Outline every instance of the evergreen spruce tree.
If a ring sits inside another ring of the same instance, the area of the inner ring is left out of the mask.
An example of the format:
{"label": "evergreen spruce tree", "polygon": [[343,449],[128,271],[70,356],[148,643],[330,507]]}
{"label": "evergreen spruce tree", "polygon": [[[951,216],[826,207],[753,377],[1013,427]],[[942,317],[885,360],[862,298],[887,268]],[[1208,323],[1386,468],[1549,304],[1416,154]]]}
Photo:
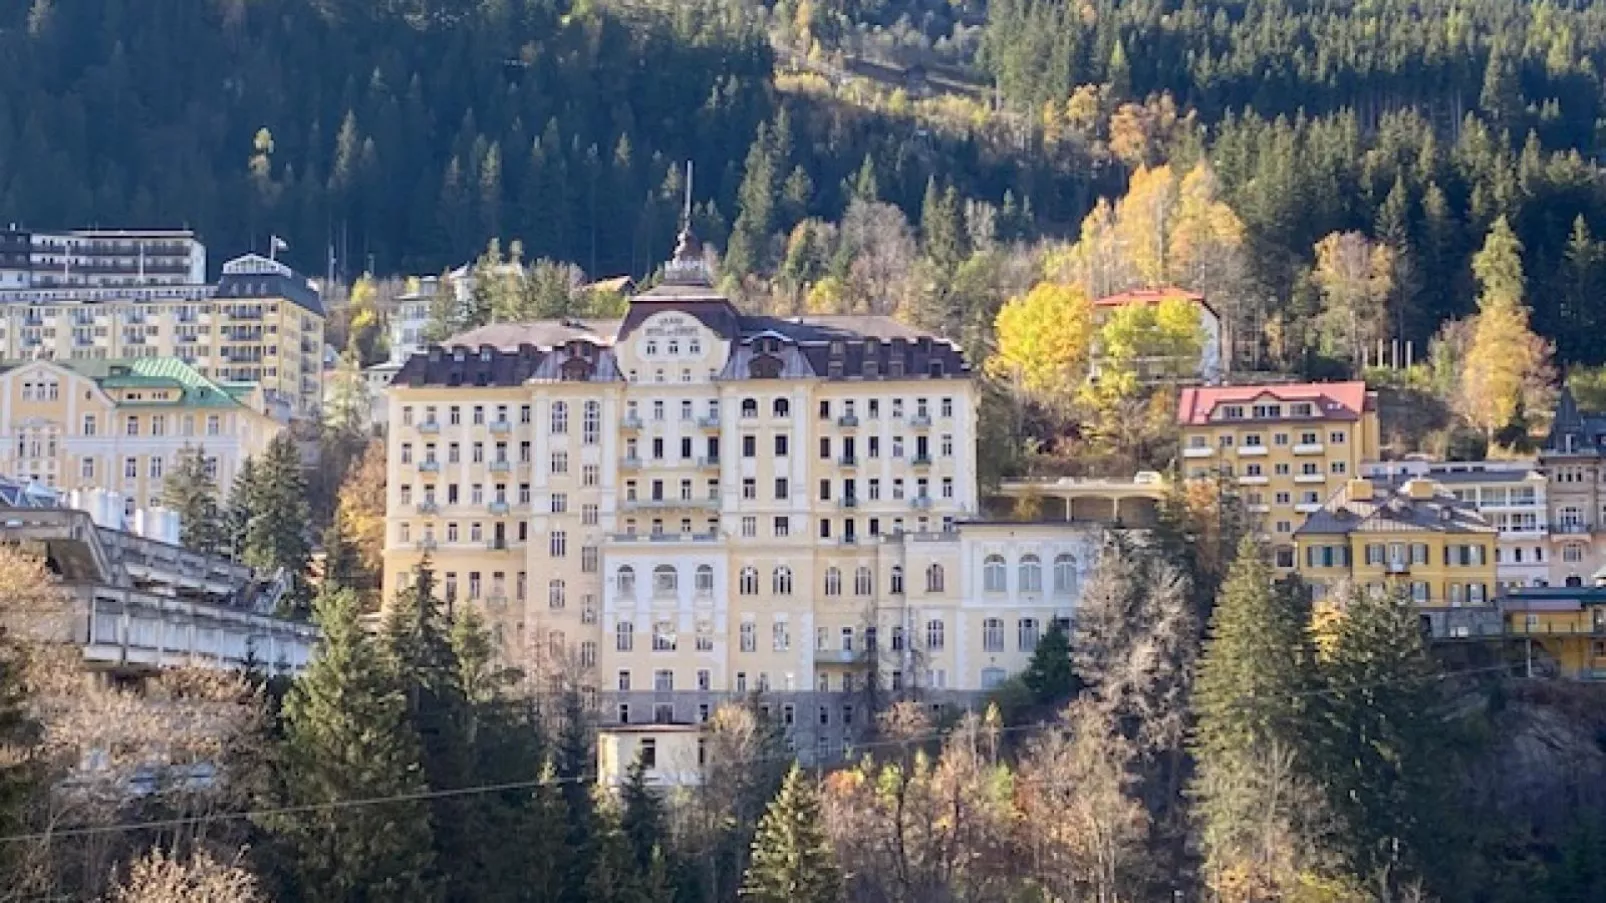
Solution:
{"label": "evergreen spruce tree", "polygon": [[1192,707],[1197,719],[1192,744],[1197,766],[1192,788],[1209,875],[1218,875],[1230,870],[1266,881],[1280,851],[1266,848],[1268,817],[1283,821],[1276,837],[1286,837],[1295,813],[1283,790],[1285,811],[1268,813],[1270,793],[1253,793],[1271,762],[1292,760],[1298,770],[1310,768],[1308,737],[1313,727],[1306,702],[1316,682],[1314,654],[1308,631],[1309,617],[1304,601],[1273,582],[1275,574],[1258,539],[1245,536],[1213,610],[1197,673]]}
{"label": "evergreen spruce tree", "polygon": [[200,552],[217,553],[222,547],[221,516],[218,503],[216,483],[207,470],[204,448],[186,446],[178,455],[171,470],[164,480],[161,505],[176,512],[180,519],[180,543],[186,547]]}
{"label": "evergreen spruce tree", "polygon": [[764,263],[763,252],[773,229],[780,167],[785,161],[777,160],[774,133],[767,124],[761,124],[747,155],[743,180],[738,193],[738,212],[724,260],[725,273],[739,277],[751,272]]}
{"label": "evergreen spruce tree", "polygon": [[650,903],[644,896],[641,878],[628,840],[621,827],[618,804],[601,785],[592,790],[595,816],[585,859],[590,867],[584,885],[584,903]]}
{"label": "evergreen spruce tree", "polygon": [[344,900],[433,900],[439,898],[429,876],[433,869],[432,830],[428,806],[414,798],[360,806],[322,806],[339,801],[403,797],[426,790],[417,735],[405,720],[406,698],[360,625],[358,600],[350,591],[335,590],[319,596],[314,615],[324,634],[320,654],[291,689],[284,705],[283,789],[286,806],[314,808],[266,817],[263,824],[283,843],[303,899]]}
{"label": "evergreen spruce tree", "polygon": [[752,856],[741,890],[742,899],[759,903],[837,903],[843,896],[842,879],[831,844],[820,823],[820,804],[815,787],[798,766],[794,765],[760,823],[753,843]]}
{"label": "evergreen spruce tree", "polygon": [[595,800],[589,789],[595,782],[595,767],[589,719],[578,686],[565,687],[561,701],[562,715],[554,763],[561,788],[566,818],[565,844],[573,853],[568,861],[564,879],[564,897],[569,900],[583,900],[593,869],[593,830],[596,819]]}
{"label": "evergreen spruce tree", "polygon": [[1368,879],[1383,878],[1396,890],[1449,853],[1450,826],[1445,817],[1444,779],[1450,750],[1444,741],[1447,726],[1437,667],[1426,651],[1417,612],[1405,598],[1357,590],[1348,601],[1320,665],[1325,694],[1314,698],[1319,704],[1317,765],[1328,805],[1340,825],[1338,844],[1352,874]]}
{"label": "evergreen spruce tree", "polygon": [[299,580],[305,573],[310,551],[308,528],[310,517],[306,480],[299,452],[289,432],[282,432],[273,439],[257,464],[249,492],[250,518],[246,529],[243,561],[266,572],[283,569]]}
{"label": "evergreen spruce tree", "polygon": [[323,578],[326,584],[349,589],[362,593],[369,589],[364,583],[358,552],[352,541],[343,518],[337,514],[323,534]]}
{"label": "evergreen spruce tree", "polygon": [[1026,669],[1022,675],[1022,681],[1032,695],[1034,702],[1039,705],[1050,705],[1063,702],[1074,696],[1081,686],[1072,661],[1069,635],[1059,621],[1051,621],[1048,631],[1040,638]]}
{"label": "evergreen spruce tree", "polygon": [[252,499],[255,492],[256,467],[254,458],[246,457],[241,463],[229,492],[227,502],[222,513],[221,524],[223,535],[222,550],[233,559],[242,560],[252,511]]}
{"label": "evergreen spruce tree", "polygon": [[[410,586],[395,596],[385,610],[381,635],[382,656],[405,700],[403,718],[420,740],[420,758],[427,785],[436,792],[471,786],[475,783],[471,746],[473,712],[461,684],[462,672],[452,641],[452,626],[435,595],[432,566],[427,558],[415,570]],[[459,796],[442,796],[429,802],[434,823],[453,827],[435,834],[437,857],[452,890],[451,899],[468,899],[458,896],[459,889],[475,886],[471,873],[476,861],[472,844],[480,828],[475,799]]]}
{"label": "evergreen spruce tree", "polygon": [[663,802],[651,788],[646,779],[646,764],[639,755],[629,768],[620,792],[622,829],[630,846],[638,868],[645,873],[651,870],[655,861],[662,858],[660,845],[667,834],[667,822]]}

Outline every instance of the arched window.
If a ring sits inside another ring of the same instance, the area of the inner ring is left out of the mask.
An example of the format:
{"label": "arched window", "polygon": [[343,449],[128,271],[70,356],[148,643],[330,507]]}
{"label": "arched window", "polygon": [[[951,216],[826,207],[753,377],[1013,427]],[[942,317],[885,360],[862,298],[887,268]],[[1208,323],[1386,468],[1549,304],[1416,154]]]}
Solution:
{"label": "arched window", "polygon": [[944,591],[944,571],[940,564],[933,563],[926,570],[927,593],[938,593]]}
{"label": "arched window", "polygon": [[678,575],[676,569],[670,565],[660,565],[653,568],[653,593],[658,594],[672,594],[676,592],[678,587]]}
{"label": "arched window", "polygon": [[825,573],[824,588],[825,595],[830,596],[840,596],[842,591],[842,578],[841,571],[835,567],[829,567]]}
{"label": "arched window", "polygon": [[620,567],[617,574],[618,591],[623,595],[633,595],[635,592],[635,574],[632,567],[626,565]]}
{"label": "arched window", "polygon": [[785,398],[778,398],[773,400],[772,409],[773,416],[779,418],[789,416],[789,401]]}
{"label": "arched window", "polygon": [[1076,588],[1077,574],[1076,561],[1075,557],[1069,554],[1060,554],[1054,558],[1054,590],[1058,593],[1073,593]]}
{"label": "arched window", "polygon": [[714,584],[714,573],[713,568],[709,565],[704,564],[697,567],[695,574],[695,588],[698,593],[712,593]]}
{"label": "arched window", "polygon": [[550,419],[550,432],[555,435],[567,433],[568,419],[567,402],[557,401],[552,404]]}
{"label": "arched window", "polygon": [[776,595],[790,595],[792,591],[792,571],[787,566],[779,566],[774,570],[772,578],[772,593]]}
{"label": "arched window", "polygon": [[870,568],[862,566],[856,569],[855,578],[855,594],[859,596],[866,596],[871,594],[873,590],[873,576]]}
{"label": "arched window", "polygon": [[744,418],[757,418],[758,407],[756,399],[750,398],[745,398],[741,400],[740,416]]}
{"label": "arched window", "polygon": [[1042,592],[1042,571],[1040,558],[1035,555],[1029,554],[1022,557],[1019,564],[1019,589],[1023,592]]}
{"label": "arched window", "polygon": [[756,568],[749,566],[742,569],[740,573],[739,584],[739,594],[744,595],[756,595],[758,591],[758,572]]}
{"label": "arched window", "polygon": [[553,579],[549,581],[549,608],[554,609],[561,609],[565,607],[566,603],[566,589],[565,582],[560,579]]}
{"label": "arched window", "polygon": [[900,595],[904,593],[904,574],[902,566],[895,566],[891,568],[890,577],[890,594]]}
{"label": "arched window", "polygon": [[1006,566],[1004,558],[1000,555],[988,555],[984,560],[983,574],[984,578],[984,590],[990,592],[1004,592],[1006,588]]}

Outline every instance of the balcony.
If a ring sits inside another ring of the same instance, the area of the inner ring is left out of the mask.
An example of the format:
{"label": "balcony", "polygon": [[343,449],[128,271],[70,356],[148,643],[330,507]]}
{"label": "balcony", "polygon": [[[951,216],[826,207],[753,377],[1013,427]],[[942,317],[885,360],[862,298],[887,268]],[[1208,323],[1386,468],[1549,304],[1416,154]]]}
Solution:
{"label": "balcony", "polygon": [[669,542],[674,543],[698,543],[715,542],[720,538],[716,532],[698,533],[670,533],[660,532],[651,534],[631,533],[614,533],[609,535],[610,541],[620,543],[652,542],[657,543]]}
{"label": "balcony", "polygon": [[858,499],[853,496],[846,496],[839,499],[838,503],[841,508],[848,509],[852,509],[858,507]]}
{"label": "balcony", "polygon": [[626,430],[633,430],[638,431],[642,429],[643,425],[642,421],[638,415],[628,414],[621,419],[621,427]]}
{"label": "balcony", "polygon": [[928,496],[917,496],[910,499],[910,508],[917,510],[928,510],[932,507],[933,499]]}
{"label": "balcony", "polygon": [[419,462],[417,466],[419,472],[424,473],[438,473],[441,468],[440,461],[432,459],[428,459]]}
{"label": "balcony", "polygon": [[1237,478],[1238,485],[1267,485],[1269,482],[1269,477],[1262,475],[1244,475]]}
{"label": "balcony", "polygon": [[1295,511],[1302,514],[1309,514],[1321,509],[1321,503],[1298,503],[1294,505]]}
{"label": "balcony", "polygon": [[435,539],[426,537],[417,542],[417,547],[421,552],[432,553],[438,550],[438,544]]}
{"label": "balcony", "polygon": [[857,457],[853,455],[842,455],[837,459],[839,467],[852,468],[857,466]]}
{"label": "balcony", "polygon": [[704,416],[696,418],[696,423],[699,428],[716,430],[720,428],[720,420],[718,416]]}
{"label": "balcony", "polygon": [[1193,459],[1210,457],[1214,455],[1215,449],[1207,445],[1202,447],[1187,447],[1182,450],[1183,457]]}
{"label": "balcony", "polygon": [[620,466],[620,470],[639,470],[643,464],[639,457],[629,456],[621,459]]}
{"label": "balcony", "polygon": [[835,649],[827,649],[823,650],[816,650],[814,654],[814,660],[816,664],[834,664],[845,665],[852,664],[857,661],[855,652],[851,650]]}
{"label": "balcony", "polygon": [[509,504],[504,501],[493,501],[487,505],[488,512],[494,515],[504,515],[508,513],[510,509]]}
{"label": "balcony", "polygon": [[416,509],[420,514],[431,515],[437,513],[439,509],[438,503],[433,500],[427,499],[416,504]]}
{"label": "balcony", "polygon": [[1325,483],[1326,479],[1326,475],[1319,473],[1302,473],[1294,476],[1293,480],[1297,484],[1318,484]]}
{"label": "balcony", "polygon": [[1324,453],[1325,448],[1322,443],[1301,443],[1293,446],[1292,450],[1295,455],[1316,455]]}
{"label": "balcony", "polygon": [[511,429],[511,423],[505,420],[496,420],[490,422],[488,425],[489,432],[493,434],[504,435],[510,433]]}
{"label": "balcony", "polygon": [[928,467],[932,465],[932,458],[927,454],[916,454],[911,460],[911,465],[915,467]]}
{"label": "balcony", "polygon": [[858,543],[858,537],[854,534],[845,534],[838,539],[839,544],[846,546],[856,546]]}
{"label": "balcony", "polygon": [[701,498],[681,499],[627,499],[620,502],[620,510],[655,510],[689,508],[719,508],[720,500],[717,495],[710,495]]}
{"label": "balcony", "polygon": [[912,427],[919,428],[929,428],[932,424],[932,418],[927,414],[917,414],[909,419],[909,423]]}
{"label": "balcony", "polygon": [[1574,521],[1565,521],[1551,526],[1550,530],[1553,535],[1569,535],[1576,536],[1589,534],[1594,531],[1592,524]]}
{"label": "balcony", "polygon": [[702,456],[697,459],[697,467],[700,469],[716,469],[720,467],[721,459],[717,456]]}
{"label": "balcony", "polygon": [[485,545],[488,551],[508,551],[510,547],[507,538],[494,538],[486,541]]}
{"label": "balcony", "polygon": [[1261,457],[1266,456],[1269,452],[1268,448],[1263,445],[1245,445],[1237,447],[1237,455],[1240,457]]}
{"label": "balcony", "polygon": [[854,415],[844,415],[837,418],[837,426],[844,428],[854,428],[859,426],[859,418]]}
{"label": "balcony", "polygon": [[490,462],[489,468],[492,473],[506,473],[511,471],[511,461],[504,459],[500,459]]}
{"label": "balcony", "polygon": [[1410,573],[1411,564],[1407,561],[1401,560],[1390,560],[1383,563],[1382,567],[1385,573],[1390,574],[1406,574]]}

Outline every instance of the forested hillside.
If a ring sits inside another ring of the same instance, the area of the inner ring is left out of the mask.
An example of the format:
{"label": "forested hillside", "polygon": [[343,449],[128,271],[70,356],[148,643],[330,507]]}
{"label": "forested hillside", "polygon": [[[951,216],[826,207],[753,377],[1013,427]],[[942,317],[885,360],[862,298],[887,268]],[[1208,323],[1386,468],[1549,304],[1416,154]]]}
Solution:
{"label": "forested hillside", "polygon": [[[1472,311],[1471,257],[1498,216],[1507,215],[1521,244],[1532,321],[1565,362],[1600,360],[1593,298],[1606,283],[1606,189],[1599,178],[1606,15],[1598,6],[1514,1],[1321,3],[828,0],[569,3],[550,0],[34,0],[0,8],[0,208],[4,218],[36,226],[188,223],[224,255],[284,236],[299,267],[321,273],[333,244],[340,274],[434,272],[474,256],[490,238],[521,239],[525,256],[572,261],[591,275],[648,274],[669,246],[680,191],[678,161],[695,161],[700,229],[719,248],[737,235],[727,276],[757,276],[760,294],[797,254],[797,226],[810,218],[836,226],[857,193],[890,202],[915,219],[933,181],[965,202],[991,204],[986,239],[1071,239],[1099,196],[1118,196],[1139,164],[1171,163],[1181,173],[1205,156],[1246,233],[1243,324],[1275,333],[1267,345],[1307,343],[1317,296],[1308,272],[1319,239],[1355,230],[1391,248],[1390,337],[1426,341],[1445,319]],[[933,68],[934,98],[917,76],[907,86],[844,74],[871,56],[888,72],[917,62]]]}

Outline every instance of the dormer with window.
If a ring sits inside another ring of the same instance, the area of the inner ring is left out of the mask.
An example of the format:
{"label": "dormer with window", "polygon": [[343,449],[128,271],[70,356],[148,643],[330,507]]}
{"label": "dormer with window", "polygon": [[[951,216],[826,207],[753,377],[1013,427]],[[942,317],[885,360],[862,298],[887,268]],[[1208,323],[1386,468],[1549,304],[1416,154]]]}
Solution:
{"label": "dormer with window", "polygon": [[1244,419],[1245,413],[1245,408],[1241,405],[1225,405],[1220,408],[1219,419],[1226,420],[1237,420]]}

